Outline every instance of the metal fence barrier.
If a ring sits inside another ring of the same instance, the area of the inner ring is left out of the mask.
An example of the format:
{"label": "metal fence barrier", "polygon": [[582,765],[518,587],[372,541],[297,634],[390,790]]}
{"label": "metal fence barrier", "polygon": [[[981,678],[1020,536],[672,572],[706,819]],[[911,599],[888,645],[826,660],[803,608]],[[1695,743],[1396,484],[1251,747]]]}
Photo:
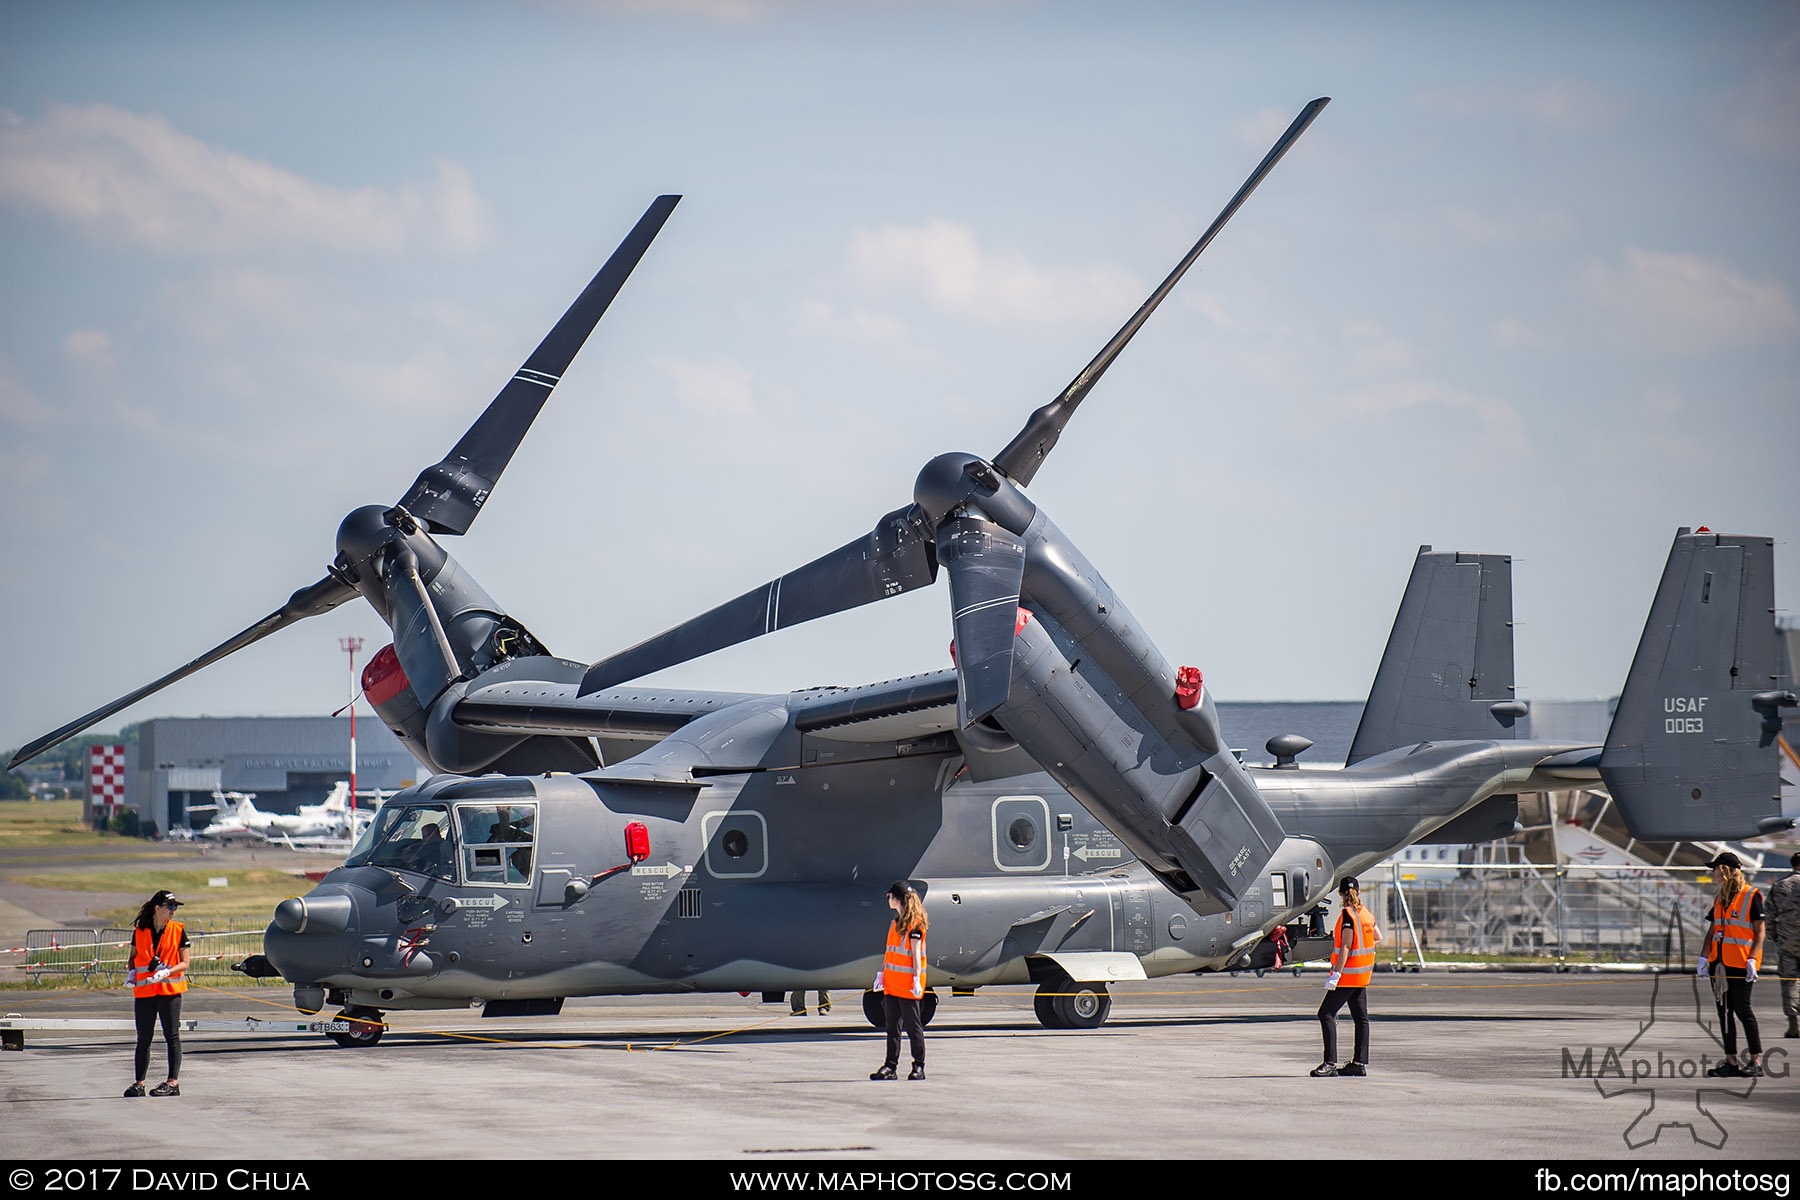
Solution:
{"label": "metal fence barrier", "polygon": [[[20,968],[33,983],[46,977],[66,977],[107,986],[123,986],[132,936],[131,929],[41,929],[28,931]],[[187,978],[239,987],[255,982],[258,986],[286,984],[280,979],[254,980],[231,970],[231,965],[262,951],[262,930],[211,932],[189,926],[190,960]]]}
{"label": "metal fence barrier", "polygon": [[[1387,954],[1397,962],[1458,955],[1485,960],[1546,959],[1558,962],[1617,963],[1664,967],[1688,967],[1698,957],[1716,892],[1706,868],[1564,865],[1520,863],[1399,863],[1363,878],[1366,903],[1386,918]],[[1788,872],[1785,866],[1746,873],[1752,885],[1764,889]]]}

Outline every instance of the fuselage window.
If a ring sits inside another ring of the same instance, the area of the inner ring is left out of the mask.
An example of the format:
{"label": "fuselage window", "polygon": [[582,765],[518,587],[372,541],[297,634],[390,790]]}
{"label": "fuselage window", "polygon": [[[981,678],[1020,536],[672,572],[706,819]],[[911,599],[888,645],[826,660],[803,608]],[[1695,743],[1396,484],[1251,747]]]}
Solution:
{"label": "fuselage window", "polygon": [[464,858],[464,876],[467,883],[506,884],[524,884],[530,881],[535,840],[536,805],[530,804],[468,804],[457,806],[457,812]]}
{"label": "fuselage window", "polygon": [[1028,817],[1020,817],[1009,823],[1008,836],[1014,848],[1021,850],[1029,849],[1036,841],[1036,826]]}

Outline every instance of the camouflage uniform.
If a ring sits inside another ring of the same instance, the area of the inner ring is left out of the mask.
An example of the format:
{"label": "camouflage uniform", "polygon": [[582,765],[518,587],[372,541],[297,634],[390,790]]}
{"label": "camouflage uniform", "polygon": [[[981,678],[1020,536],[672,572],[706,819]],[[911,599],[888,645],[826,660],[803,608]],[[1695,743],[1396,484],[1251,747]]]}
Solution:
{"label": "camouflage uniform", "polygon": [[1765,934],[1778,951],[1778,955],[1782,1008],[1787,1020],[1786,1037],[1800,1037],[1800,866],[1770,887],[1767,899],[1768,922]]}

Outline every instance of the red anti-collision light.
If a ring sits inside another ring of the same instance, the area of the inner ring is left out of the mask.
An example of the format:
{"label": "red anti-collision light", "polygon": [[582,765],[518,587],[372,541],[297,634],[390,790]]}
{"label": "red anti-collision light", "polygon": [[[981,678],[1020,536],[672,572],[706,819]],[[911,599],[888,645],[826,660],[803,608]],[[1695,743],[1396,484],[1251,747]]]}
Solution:
{"label": "red anti-collision light", "polygon": [[1178,669],[1176,679],[1175,698],[1179,706],[1184,709],[1192,709],[1199,704],[1203,695],[1203,680],[1201,670],[1192,666],[1183,666]]}
{"label": "red anti-collision light", "polygon": [[634,821],[627,824],[625,828],[625,840],[627,856],[633,864],[644,861],[650,854],[650,843],[648,829],[643,823]]}

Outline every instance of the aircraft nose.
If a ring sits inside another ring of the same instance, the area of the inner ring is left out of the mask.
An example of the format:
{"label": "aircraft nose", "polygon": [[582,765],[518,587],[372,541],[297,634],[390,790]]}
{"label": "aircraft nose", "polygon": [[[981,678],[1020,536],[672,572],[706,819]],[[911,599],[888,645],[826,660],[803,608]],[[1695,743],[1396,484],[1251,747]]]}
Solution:
{"label": "aircraft nose", "polygon": [[354,907],[350,895],[341,892],[322,894],[316,892],[307,898],[291,897],[282,901],[275,909],[274,924],[284,931],[293,934],[314,933],[318,934],[339,933],[349,928]]}

